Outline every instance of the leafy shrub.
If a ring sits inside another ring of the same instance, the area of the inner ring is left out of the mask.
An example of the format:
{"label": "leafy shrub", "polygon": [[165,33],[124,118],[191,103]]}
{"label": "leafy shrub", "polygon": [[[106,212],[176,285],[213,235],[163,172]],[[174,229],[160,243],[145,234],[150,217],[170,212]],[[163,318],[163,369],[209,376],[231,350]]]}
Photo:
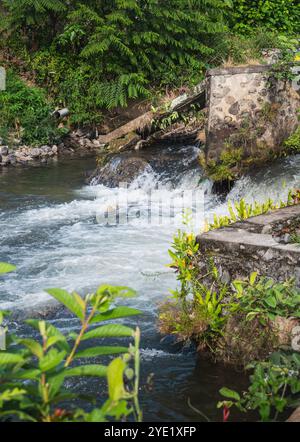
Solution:
{"label": "leafy shrub", "polygon": [[[194,339],[198,344],[200,350],[209,348],[215,358],[237,365],[246,365],[249,361],[258,358],[264,359],[275,349],[284,344],[290,344],[291,328],[300,316],[300,293],[293,281],[278,283],[269,278],[259,277],[254,272],[247,281],[234,281],[230,284],[222,279],[212,257],[204,255],[199,266],[199,243],[194,234],[179,231],[175,238],[169,254],[172,259],[171,268],[175,269],[180,286],[177,290],[171,292],[173,299],[163,304],[160,309],[159,328],[161,332],[175,334],[181,340]],[[234,204],[229,203],[229,216],[222,217],[214,216],[214,223],[206,225],[208,230],[222,227],[277,208],[298,203],[298,192],[290,191],[287,200],[282,202],[277,205],[270,199],[263,203],[248,204],[243,200]]]}
{"label": "leafy shrub", "polygon": [[287,201],[281,201],[278,203],[276,203],[270,198],[263,203],[260,203],[256,201],[252,203],[247,203],[244,198],[240,200],[233,203],[229,201],[228,206],[229,215],[213,215],[213,223],[207,223],[206,230],[216,229],[228,226],[231,224],[248,219],[248,218],[256,216],[267,213],[274,210],[297,204],[299,204],[299,191],[289,190]]}
{"label": "leafy shrub", "polygon": [[248,366],[248,370],[255,370],[250,377],[250,385],[248,390],[241,395],[237,392],[224,387],[219,391],[222,396],[227,398],[226,401],[219,402],[218,407],[227,410],[226,414],[228,418],[230,408],[234,406],[244,413],[254,411],[258,411],[262,422],[276,421],[282,412],[286,411],[287,407],[297,407],[300,403],[299,397],[300,389],[300,355],[296,353],[290,354],[274,353],[268,361],[264,362],[255,362]]}
{"label": "leafy shrub", "polygon": [[223,329],[221,338],[217,340],[214,350],[213,355],[215,359],[223,363],[240,368],[245,367],[254,360],[262,361],[269,357],[272,352],[280,347],[277,332],[269,326],[263,325],[256,317],[251,321],[247,320],[246,315],[242,312],[229,312]]}
{"label": "leafy shrub", "polygon": [[256,316],[264,326],[269,320],[274,321],[277,316],[287,318],[291,317],[300,318],[300,292],[295,285],[295,281],[291,280],[282,283],[278,283],[269,278],[263,277],[258,278],[257,272],[253,272],[248,281],[234,281],[233,286],[235,291],[231,306],[231,312],[243,312],[246,316],[246,320],[253,320]]}
{"label": "leafy shrub", "polygon": [[56,141],[64,132],[57,129],[55,120],[51,116],[51,106],[47,99],[45,92],[41,89],[27,86],[24,81],[19,78],[12,71],[8,71],[7,80],[7,86],[6,90],[1,92],[0,97],[0,135],[5,139],[9,141],[15,138],[20,140],[24,143],[33,144],[37,144],[50,143]]}
{"label": "leafy shrub", "polygon": [[[7,349],[0,352],[0,420],[40,421],[44,422],[67,421],[104,421],[115,419],[133,418],[140,421],[141,415],[138,400],[139,374],[139,346],[140,332],[123,325],[110,323],[103,325],[98,325],[111,320],[141,314],[138,310],[123,306],[111,308],[112,302],[119,297],[133,296],[135,292],[125,287],[115,287],[103,285],[94,293],[82,298],[76,293],[70,293],[60,289],[50,289],[46,291],[67,308],[78,320],[80,327],[79,333],[64,334],[50,323],[37,320],[29,320],[25,322],[40,334],[38,339],[20,337],[10,334],[7,338]],[[84,398],[81,394],[70,392],[63,384],[68,378],[93,377],[106,378],[108,385],[108,399],[102,404],[95,398]],[[118,338],[135,338],[129,347],[119,346],[94,346],[82,347],[83,344],[109,337]],[[122,355],[112,360],[108,366],[85,362],[92,358],[118,354]],[[93,404],[93,409],[84,410],[75,405],[79,399]],[[15,270],[12,266],[0,262],[0,274]],[[0,316],[0,325],[7,313],[3,311]]]}
{"label": "leafy shrub", "polygon": [[164,335],[174,335],[179,342],[187,342],[194,340],[199,345],[205,341],[204,336],[208,334],[209,327],[209,323],[206,318],[203,309],[191,302],[187,303],[183,307],[181,303],[173,300],[162,304],[160,308],[158,327],[160,332]]}
{"label": "leafy shrub", "polygon": [[225,34],[223,39],[216,43],[215,53],[210,60],[210,64],[214,66],[220,64],[224,64],[228,66],[246,64],[252,64],[256,62],[263,62],[262,51],[268,49],[273,49],[280,46],[279,38],[277,33],[273,31],[268,31],[264,28],[257,28],[249,35],[242,35],[230,32]]}
{"label": "leafy shrub", "polygon": [[172,247],[173,250],[169,249],[169,254],[172,259],[172,263],[170,265],[176,272],[178,281],[180,281],[180,290],[173,291],[172,293],[175,299],[181,299],[184,303],[190,291],[190,286],[193,282],[197,273],[197,269],[194,260],[195,257],[199,248],[194,234],[183,232],[179,230],[174,238],[174,241]]}
{"label": "leafy shrub", "polygon": [[225,309],[227,313],[227,318],[222,337],[218,342],[216,351],[217,358],[232,364],[245,366],[254,360],[265,360],[271,352],[280,347],[291,346],[292,330],[299,323],[300,313],[300,292],[293,280],[282,283],[275,282],[270,278],[262,277],[258,278],[257,273],[252,273],[247,281],[233,281],[232,286]]}
{"label": "leafy shrub", "polygon": [[203,350],[207,348],[212,348],[216,341],[222,334],[223,327],[225,323],[224,308],[225,307],[224,298],[227,293],[227,288],[225,284],[221,289],[219,283],[217,288],[214,286],[208,287],[193,280],[190,287],[192,299],[184,300],[175,300],[164,303],[160,308],[159,323],[160,332],[164,334],[174,334],[181,341],[185,341],[194,340],[198,346],[198,350]]}
{"label": "leafy shrub", "polygon": [[300,127],[298,127],[296,131],[285,141],[284,145],[288,150],[289,151],[296,153],[300,152]]}
{"label": "leafy shrub", "polygon": [[300,10],[298,0],[259,0],[255,2],[251,0],[233,0],[232,3],[233,7],[229,14],[229,21],[234,30],[240,33],[251,33],[257,27],[262,27],[267,30],[272,30],[291,34],[300,32]]}

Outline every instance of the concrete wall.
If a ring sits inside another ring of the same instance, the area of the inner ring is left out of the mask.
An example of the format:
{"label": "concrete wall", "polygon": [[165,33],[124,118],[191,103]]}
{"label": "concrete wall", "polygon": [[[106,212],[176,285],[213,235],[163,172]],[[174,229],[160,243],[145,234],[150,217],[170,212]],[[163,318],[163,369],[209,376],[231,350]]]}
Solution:
{"label": "concrete wall", "polygon": [[267,153],[279,152],[283,142],[296,128],[298,123],[297,111],[300,107],[300,95],[295,89],[295,83],[276,81],[271,85],[269,81],[271,65],[257,65],[259,66],[235,67],[224,69],[215,69],[208,71],[207,78],[208,119],[206,133],[207,138],[206,149],[206,160],[218,160],[222,152],[229,145],[234,148],[242,148],[245,157],[254,156],[262,157]]}

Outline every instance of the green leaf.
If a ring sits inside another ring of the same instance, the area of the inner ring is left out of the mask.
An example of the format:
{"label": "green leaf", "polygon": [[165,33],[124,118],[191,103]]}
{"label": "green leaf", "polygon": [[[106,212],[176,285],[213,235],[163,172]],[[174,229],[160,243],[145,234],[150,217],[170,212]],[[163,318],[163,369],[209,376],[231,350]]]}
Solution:
{"label": "green leaf", "polygon": [[4,319],[4,317],[10,315],[10,312],[8,311],[0,310],[0,325],[1,325]]}
{"label": "green leaf", "polygon": [[[51,324],[46,324],[46,334],[48,338],[48,345],[46,346],[50,347],[53,343],[54,341],[50,338],[55,337],[60,338],[56,340],[57,347],[63,349],[68,352],[70,349],[69,345],[65,336],[55,327]],[[34,319],[30,319],[25,321],[28,325],[39,331],[39,321]]]}
{"label": "green leaf", "polygon": [[84,422],[98,422],[96,423],[103,422],[107,422],[106,418],[105,417],[105,413],[101,410],[103,409],[94,409],[89,413],[85,413],[84,416]]}
{"label": "green leaf", "polygon": [[47,349],[62,341],[60,336],[52,336],[47,339],[46,347]]}
{"label": "green leaf", "polygon": [[101,377],[105,377],[107,374],[107,367],[102,365],[94,364],[90,364],[92,365],[83,365],[72,368],[65,370],[64,375],[65,377],[80,376],[88,376]]}
{"label": "green leaf", "polygon": [[253,272],[252,274],[251,272],[250,279],[250,285],[253,286],[257,278],[258,273],[257,272]]}
{"label": "green leaf", "polygon": [[269,306],[273,308],[276,308],[277,304],[276,298],[274,296],[270,296],[265,299],[265,303]]}
{"label": "green leaf", "polygon": [[49,393],[50,399],[53,399],[55,396],[60,390],[65,378],[66,374],[66,370],[64,370],[58,374],[51,376],[50,375],[47,379],[47,383],[49,384]]}
{"label": "green leaf", "polygon": [[37,420],[28,414],[22,411],[18,410],[9,410],[7,411],[0,411],[0,416],[3,417],[8,417],[17,416],[20,420],[24,421],[37,422]]}
{"label": "green leaf", "polygon": [[16,266],[2,262],[0,262],[0,274],[4,274],[9,273],[16,270]]}
{"label": "green leaf", "polygon": [[108,295],[114,297],[124,297],[122,298],[135,297],[136,295],[136,291],[128,287],[124,286],[120,286],[102,285],[97,290],[96,294],[99,295]]}
{"label": "green leaf", "polygon": [[123,398],[125,393],[124,382],[124,372],[126,365],[122,358],[115,358],[109,365],[107,371],[108,387],[109,393],[109,397],[112,401],[116,402]]}
{"label": "green leaf", "polygon": [[65,351],[60,351],[60,352],[56,349],[55,348],[51,348],[47,354],[39,360],[39,366],[41,370],[41,371],[45,372],[50,370],[56,367],[57,366],[64,360],[66,353]]}
{"label": "green leaf", "polygon": [[18,354],[8,353],[4,351],[3,351],[1,352],[0,353],[0,365],[15,364],[25,361],[24,360],[22,356]]}
{"label": "green leaf", "polygon": [[258,314],[259,316],[259,313],[254,311],[253,312],[249,312],[246,316],[246,320],[248,321],[252,321]]}
{"label": "green leaf", "polygon": [[271,408],[269,403],[261,403],[259,406],[259,411],[261,418],[263,422],[267,422],[268,421],[270,416]]}
{"label": "green leaf", "polygon": [[293,353],[292,358],[295,363],[300,367],[300,354],[296,353]]}
{"label": "green leaf", "polygon": [[109,399],[104,405],[102,408],[105,411],[106,415],[113,417],[115,421],[123,421],[124,417],[128,416],[132,413],[132,409],[128,407],[128,401],[126,400],[120,400],[116,402],[113,402],[113,401]]}
{"label": "green leaf", "polygon": [[0,393],[0,403],[3,402],[11,401],[12,400],[16,400],[20,399],[21,396],[22,398],[25,393],[26,395],[26,390],[17,388],[13,388],[15,389],[7,389],[3,391],[5,392]]}
{"label": "green leaf", "polygon": [[84,318],[84,314],[83,310],[81,306],[73,295],[62,289],[55,288],[49,289],[45,291],[61,303],[70,311],[74,314],[80,319],[83,320]]}
{"label": "green leaf", "polygon": [[112,355],[114,354],[127,353],[129,348],[125,347],[124,347],[102,346],[104,347],[94,347],[83,350],[76,353],[74,358],[88,358],[100,356],[105,355]]}
{"label": "green leaf", "polygon": [[232,390],[225,387],[223,387],[223,388],[219,390],[220,394],[225,397],[231,399],[235,399],[233,400],[239,401],[240,399],[240,395],[236,392]]}
{"label": "green leaf", "polygon": [[19,343],[29,349],[32,354],[39,358],[39,359],[43,357],[43,351],[42,347],[38,342],[28,338],[29,339],[22,339],[18,341]]}
{"label": "green leaf", "polygon": [[33,369],[21,370],[20,370],[15,373],[11,373],[9,376],[9,378],[16,379],[20,379],[29,380],[37,379],[41,372],[39,369],[37,369],[31,368]]}
{"label": "green leaf", "polygon": [[91,324],[94,323],[111,320],[116,319],[133,316],[142,314],[143,313],[139,310],[132,308],[124,306],[120,306],[122,307],[117,307],[106,312],[97,314],[93,318],[90,322]]}
{"label": "green leaf", "polygon": [[84,341],[88,339],[98,338],[113,337],[129,337],[133,336],[134,331],[130,328],[126,326],[119,324],[109,324],[111,325],[106,325],[99,327],[96,328],[88,332],[83,336],[82,341]]}

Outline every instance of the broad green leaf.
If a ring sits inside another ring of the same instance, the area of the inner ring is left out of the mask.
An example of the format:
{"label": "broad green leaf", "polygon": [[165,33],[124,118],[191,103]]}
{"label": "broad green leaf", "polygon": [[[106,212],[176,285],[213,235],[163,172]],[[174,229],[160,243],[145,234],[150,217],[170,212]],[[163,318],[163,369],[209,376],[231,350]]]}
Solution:
{"label": "broad green leaf", "polygon": [[16,364],[24,361],[24,360],[22,356],[18,354],[9,353],[5,351],[1,351],[0,354],[0,365],[12,364]]}
{"label": "broad green leaf", "polygon": [[94,347],[83,350],[76,353],[75,358],[86,358],[95,357],[103,355],[110,355],[115,354],[126,353],[128,352],[128,348],[124,347],[102,346],[104,347]]}
{"label": "broad green leaf", "polygon": [[41,371],[45,372],[50,370],[54,368],[60,364],[64,359],[66,355],[66,351],[60,351],[60,352],[54,348],[51,348],[46,355],[39,360],[39,366],[41,370]]}
{"label": "broad green leaf", "polygon": [[38,326],[39,326],[39,330],[42,337],[46,339],[47,338],[46,325],[46,321],[39,321]]}
{"label": "broad green leaf", "polygon": [[116,402],[113,402],[110,398],[104,405],[102,408],[106,413],[106,415],[113,417],[117,422],[122,421],[124,417],[128,416],[132,413],[132,409],[128,406],[128,401],[126,400],[120,400]]}
{"label": "broad green leaf", "polygon": [[37,422],[37,420],[30,415],[22,411],[18,410],[11,410],[7,411],[0,411],[0,417],[8,417],[17,416],[20,420],[24,421]]}
{"label": "broad green leaf", "polygon": [[[51,324],[46,323],[46,332],[47,336],[49,339],[55,336],[59,337],[59,340],[56,341],[58,347],[59,347],[69,352],[70,348],[66,338],[56,327]],[[39,320],[30,319],[25,321],[26,323],[35,329],[39,331]]]}
{"label": "broad green leaf", "polygon": [[58,392],[59,392],[64,381],[65,377],[66,370],[63,370],[63,371],[56,375],[50,376],[47,378],[47,382],[49,385],[49,393],[50,399],[53,399]]}
{"label": "broad green leaf", "polygon": [[56,344],[59,342],[61,342],[61,340],[60,336],[52,336],[47,339],[47,343],[46,347],[47,349]]}
{"label": "broad green leaf", "polygon": [[271,408],[270,404],[268,403],[261,403],[259,406],[259,410],[262,422],[268,422],[270,416]]}
{"label": "broad green leaf", "polygon": [[96,423],[103,422],[107,422],[106,418],[105,417],[105,413],[101,410],[103,409],[94,409],[89,413],[85,413],[84,416],[84,422],[98,422]]}
{"label": "broad green leaf", "polygon": [[1,325],[4,319],[4,317],[9,315],[11,313],[8,311],[0,310],[0,325]]}
{"label": "broad green leaf", "polygon": [[124,286],[119,286],[103,285],[98,288],[96,293],[102,295],[108,295],[114,297],[132,297],[136,296],[136,291],[128,287]]}
{"label": "broad green leaf", "polygon": [[249,312],[246,316],[246,320],[251,321],[258,315],[259,315],[259,312],[255,312],[253,311],[254,312]]}
{"label": "broad green leaf", "polygon": [[9,376],[9,378],[16,379],[22,379],[27,380],[31,379],[36,379],[40,374],[41,373],[39,369],[29,369],[25,370],[19,370],[15,373],[12,372]]}
{"label": "broad green leaf", "polygon": [[47,289],[46,292],[52,296],[65,306],[66,308],[74,314],[80,319],[83,320],[84,318],[84,312],[81,306],[73,295],[69,293],[65,290],[56,288],[51,288],[53,289]]}
{"label": "broad green leaf", "polygon": [[52,338],[56,338],[56,342],[57,346],[67,351],[67,352],[70,351],[70,347],[65,336],[54,326],[51,324],[47,324],[48,347],[53,344],[54,340],[52,340]]}
{"label": "broad green leaf", "polygon": [[86,308],[86,304],[85,302],[80,295],[75,292],[72,293],[77,302],[81,308],[83,312],[84,312]]}
{"label": "broad green leaf", "polygon": [[224,387],[223,388],[219,390],[220,394],[225,397],[231,399],[233,399],[239,401],[240,399],[240,395],[236,392],[228,388]]}
{"label": "broad green leaf", "polygon": [[39,359],[43,357],[43,351],[42,347],[38,342],[28,338],[29,339],[23,339],[19,340],[19,343],[29,349],[31,353],[37,357]]}
{"label": "broad green leaf", "polygon": [[0,274],[5,274],[16,270],[16,266],[2,262],[0,262]]}
{"label": "broad green leaf", "polygon": [[296,364],[300,367],[300,354],[296,353],[293,353],[292,358]]}
{"label": "broad green leaf", "polygon": [[21,397],[25,394],[26,394],[26,390],[17,388],[15,388],[11,390],[9,389],[3,391],[5,392],[0,393],[0,403],[3,402],[14,400],[15,400]]}
{"label": "broad green leaf", "polygon": [[274,296],[270,296],[265,299],[265,303],[269,306],[273,308],[276,308],[277,304],[276,298]]}
{"label": "broad green leaf", "polygon": [[107,369],[108,388],[109,392],[109,397],[112,401],[116,402],[123,398],[125,393],[124,382],[124,371],[126,367],[126,363],[120,358],[115,358],[109,365]]}
{"label": "broad green leaf", "polygon": [[35,319],[29,319],[25,320],[25,323],[29,325],[36,330],[39,331],[39,321]]}
{"label": "broad green leaf", "polygon": [[250,279],[250,285],[253,286],[257,278],[258,273],[257,272],[253,272],[252,274],[251,272]]}
{"label": "broad green leaf", "polygon": [[83,365],[68,369],[67,368],[64,372],[64,377],[81,376],[105,377],[107,374],[107,367],[102,365],[96,364],[92,364],[90,365]]}
{"label": "broad green leaf", "polygon": [[130,328],[126,326],[119,324],[108,324],[110,325],[106,325],[99,327],[98,327],[88,332],[83,336],[82,341],[84,341],[88,339],[98,338],[113,337],[129,337],[133,336],[134,331]]}
{"label": "broad green leaf", "polygon": [[93,318],[90,322],[91,324],[94,323],[111,320],[121,318],[133,316],[142,314],[143,313],[139,310],[132,308],[124,306],[120,306],[122,307],[117,307],[106,312],[97,314]]}

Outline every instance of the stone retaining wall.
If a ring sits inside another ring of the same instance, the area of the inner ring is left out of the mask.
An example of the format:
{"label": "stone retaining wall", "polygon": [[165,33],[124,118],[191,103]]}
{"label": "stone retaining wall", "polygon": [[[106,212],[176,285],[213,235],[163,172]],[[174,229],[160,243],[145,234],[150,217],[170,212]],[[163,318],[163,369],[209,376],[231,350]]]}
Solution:
{"label": "stone retaining wall", "polygon": [[272,65],[256,65],[244,67],[235,67],[224,69],[213,69],[208,71],[207,78],[207,92],[208,110],[206,156],[206,161],[218,161],[223,151],[229,146],[235,148],[242,148],[244,157],[260,157],[266,153],[275,153],[282,148],[283,141],[293,133],[298,124],[297,112],[300,107],[300,95],[295,89],[296,82],[275,81],[270,84],[270,77]]}
{"label": "stone retaining wall", "polygon": [[252,272],[257,271],[260,275],[264,275],[272,278],[278,281],[282,281],[295,276],[298,286],[300,286],[300,244],[281,244],[276,241],[271,234],[273,227],[292,219],[300,218],[300,205],[298,205],[274,211],[268,214],[250,218],[246,221],[234,224],[229,227],[213,230],[198,237],[199,247],[198,264],[201,270],[201,274],[204,275],[208,272],[208,257],[212,257],[220,272],[222,278],[224,282],[229,282],[235,279],[247,278]]}

